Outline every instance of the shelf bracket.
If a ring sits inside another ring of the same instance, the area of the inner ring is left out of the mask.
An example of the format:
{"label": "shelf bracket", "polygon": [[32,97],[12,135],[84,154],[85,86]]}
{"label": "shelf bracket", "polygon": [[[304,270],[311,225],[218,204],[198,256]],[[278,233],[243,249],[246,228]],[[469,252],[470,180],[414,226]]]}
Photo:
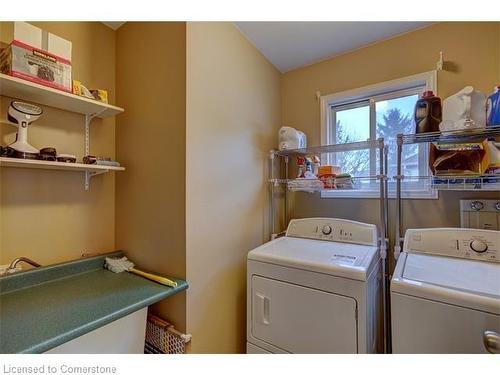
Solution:
{"label": "shelf bracket", "polygon": [[[98,116],[106,110],[102,109],[101,111],[91,114],[85,114],[85,120],[84,129],[85,137],[84,156],[90,155],[90,124],[93,119]],[[93,176],[107,172],[107,170],[103,171],[95,172],[85,172],[85,191],[89,191],[90,180]]]}
{"label": "shelf bracket", "polygon": [[110,171],[106,169],[106,170],[92,172],[88,171],[85,172],[85,191],[89,191],[90,183],[91,178],[95,176],[103,174],[108,172]]}
{"label": "shelf bracket", "polygon": [[436,64],[436,70],[438,71],[442,71],[444,68],[444,64],[443,51],[440,51],[439,55],[439,59]]}
{"label": "shelf bracket", "polygon": [[85,115],[85,130],[84,128],[85,134],[85,139],[84,156],[85,156],[89,155],[90,151],[90,124],[92,120],[96,115],[97,114],[88,114],[90,115]]}
{"label": "shelf bracket", "polygon": [[103,109],[98,112],[91,114],[86,114],[85,117],[85,145],[84,156],[86,156],[90,154],[90,124],[93,119],[97,117],[105,111],[107,109]]}

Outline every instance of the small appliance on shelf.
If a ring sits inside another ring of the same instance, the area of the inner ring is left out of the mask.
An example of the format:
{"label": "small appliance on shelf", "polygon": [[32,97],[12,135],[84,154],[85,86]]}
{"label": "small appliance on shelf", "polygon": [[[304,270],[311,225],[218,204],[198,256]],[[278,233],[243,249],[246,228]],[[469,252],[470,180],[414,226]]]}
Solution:
{"label": "small appliance on shelf", "polygon": [[35,121],[39,119],[43,112],[42,108],[33,104],[17,101],[12,101],[8,110],[8,119],[12,124],[18,128],[15,141],[6,148],[6,152],[7,156],[26,159],[39,159],[39,150],[28,143],[28,126],[32,124]]}

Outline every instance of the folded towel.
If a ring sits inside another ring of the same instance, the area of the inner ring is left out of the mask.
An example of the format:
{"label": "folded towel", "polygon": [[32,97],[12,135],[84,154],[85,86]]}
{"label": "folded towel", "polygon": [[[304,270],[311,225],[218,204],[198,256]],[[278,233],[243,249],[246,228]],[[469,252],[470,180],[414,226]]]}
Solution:
{"label": "folded towel", "polygon": [[107,160],[97,159],[95,164],[105,166],[110,166],[119,167],[120,165],[120,163],[116,161]]}

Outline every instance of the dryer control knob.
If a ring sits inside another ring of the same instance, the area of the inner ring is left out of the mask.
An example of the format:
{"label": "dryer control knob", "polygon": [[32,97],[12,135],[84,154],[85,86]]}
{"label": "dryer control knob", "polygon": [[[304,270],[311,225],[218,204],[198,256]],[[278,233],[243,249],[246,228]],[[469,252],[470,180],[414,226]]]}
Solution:
{"label": "dryer control knob", "polygon": [[480,253],[481,253],[485,252],[488,248],[487,244],[484,241],[476,239],[470,242],[470,248],[474,251]]}
{"label": "dryer control knob", "polygon": [[322,232],[324,235],[328,235],[332,233],[332,227],[328,225],[325,225],[324,227],[323,225]]}
{"label": "dryer control knob", "polygon": [[471,209],[475,211],[479,211],[483,209],[484,207],[484,203],[480,201],[474,201],[469,205],[471,205]]}

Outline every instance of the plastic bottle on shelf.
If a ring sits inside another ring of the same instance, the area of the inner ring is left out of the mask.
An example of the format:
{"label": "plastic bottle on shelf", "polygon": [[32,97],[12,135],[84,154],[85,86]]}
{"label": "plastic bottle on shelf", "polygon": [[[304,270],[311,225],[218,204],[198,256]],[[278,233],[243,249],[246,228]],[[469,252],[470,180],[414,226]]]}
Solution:
{"label": "plastic bottle on shelf", "polygon": [[493,93],[488,97],[487,102],[487,126],[496,126],[500,125],[500,84],[494,88]]}
{"label": "plastic bottle on shelf", "polygon": [[305,166],[306,161],[304,157],[303,156],[299,156],[297,157],[298,173],[297,178],[304,178],[304,175],[306,171],[306,164]]}
{"label": "plastic bottle on shelf", "polygon": [[442,120],[442,110],[441,99],[434,95],[432,91],[425,91],[420,99],[417,100],[415,107],[414,117],[416,126],[415,131],[416,134],[421,133],[434,132],[439,131],[439,125]]}

